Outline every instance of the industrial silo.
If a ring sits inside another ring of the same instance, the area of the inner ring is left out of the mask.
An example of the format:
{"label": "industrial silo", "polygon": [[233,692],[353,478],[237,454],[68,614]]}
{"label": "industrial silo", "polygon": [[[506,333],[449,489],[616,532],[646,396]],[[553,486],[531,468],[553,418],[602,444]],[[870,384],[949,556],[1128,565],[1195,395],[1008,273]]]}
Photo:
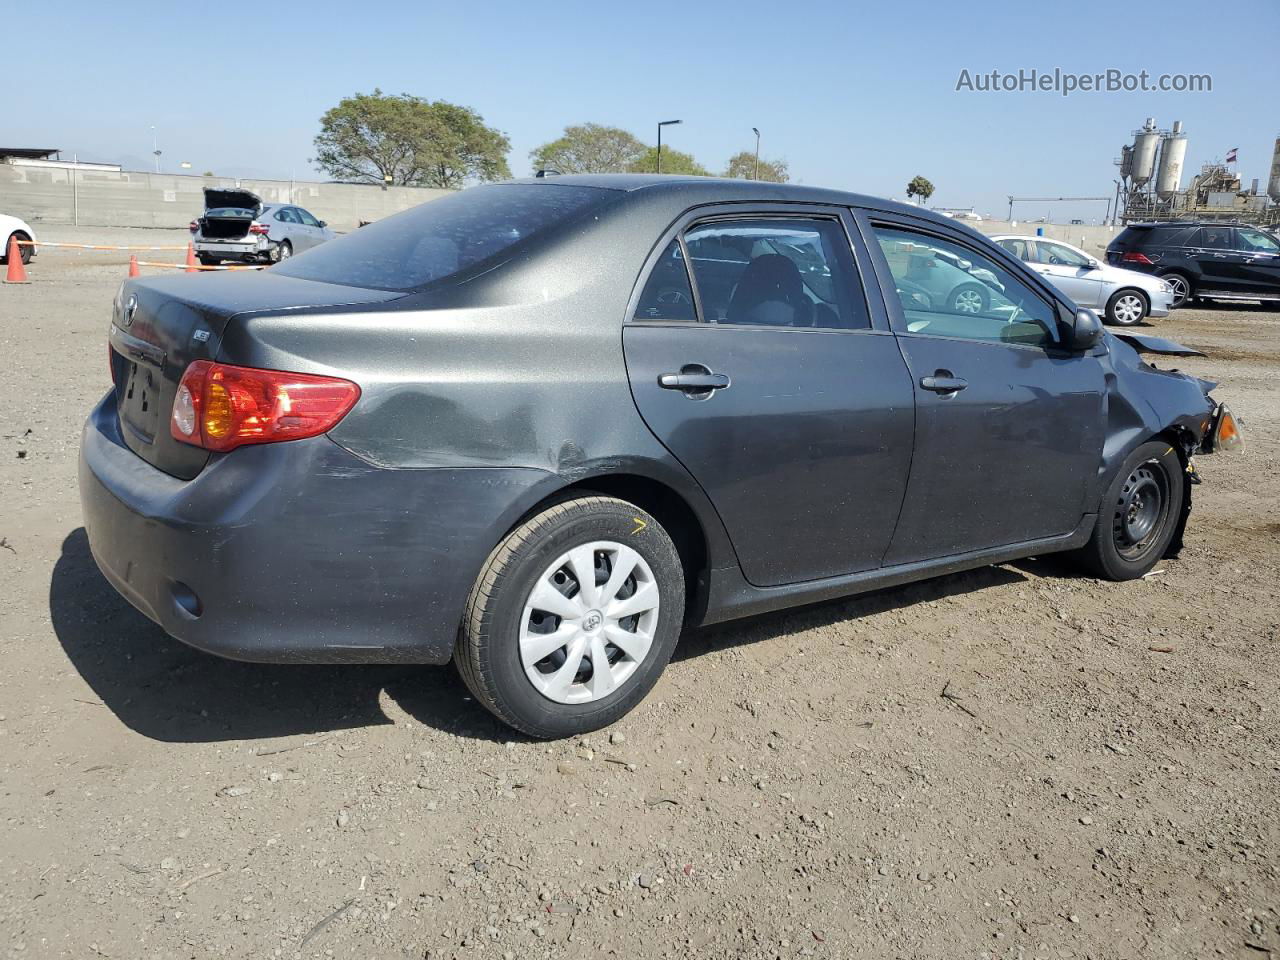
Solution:
{"label": "industrial silo", "polygon": [[1132,146],[1128,144],[1124,144],[1121,149],[1120,166],[1120,176],[1122,180],[1127,180],[1132,176],[1133,162],[1133,150]]}
{"label": "industrial silo", "polygon": [[1273,202],[1280,204],[1280,137],[1277,137],[1274,148],[1273,157],[1268,185],[1267,193]]}
{"label": "industrial silo", "polygon": [[1160,158],[1156,186],[1158,196],[1163,200],[1168,200],[1178,192],[1187,148],[1187,138],[1182,129],[1182,121],[1175,121],[1170,135],[1164,138]]}
{"label": "industrial silo", "polygon": [[1148,118],[1143,128],[1135,132],[1132,160],[1132,181],[1135,187],[1141,187],[1150,180],[1154,172],[1157,149],[1160,139],[1154,118]]}

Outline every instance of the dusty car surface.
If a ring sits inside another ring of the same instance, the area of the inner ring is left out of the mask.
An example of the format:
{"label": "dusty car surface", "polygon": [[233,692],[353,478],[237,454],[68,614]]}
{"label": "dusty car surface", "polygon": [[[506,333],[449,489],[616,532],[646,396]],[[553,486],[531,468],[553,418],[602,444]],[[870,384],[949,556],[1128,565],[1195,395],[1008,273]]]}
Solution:
{"label": "dusty car surface", "polygon": [[206,208],[202,216],[190,224],[194,249],[202,264],[215,265],[227,260],[249,262],[278,262],[333,238],[335,234],[326,224],[301,207],[290,204],[264,204],[253,192],[237,189],[206,188],[204,192]]}
{"label": "dusty car surface", "polygon": [[[642,700],[666,665],[682,629],[1035,554],[1069,550],[1100,577],[1134,579],[1179,547],[1195,480],[1193,455],[1239,444],[1235,419],[1209,397],[1210,385],[1140,356],[1189,352],[1165,340],[1110,333],[1009,253],[957,222],[891,201],[808,187],[656,176],[566,176],[472,188],[378,222],[258,274],[175,276],[126,281],[117,298],[108,335],[114,388],[88,417],[81,448],[80,487],[91,550],[105,575],[125,597],[179,640],[219,655],[254,661],[444,663],[452,657],[476,698],[507,723],[538,737],[566,736],[612,723]],[[946,270],[987,275],[984,311],[902,294],[919,249],[947,252]]]}
{"label": "dusty car surface", "polygon": [[1080,249],[1064,242],[1036,236],[999,235],[991,237],[993,241],[1027,263],[1079,306],[1100,311],[1106,323],[1117,326],[1134,326],[1148,317],[1161,318],[1169,315],[1174,300],[1174,288],[1162,278],[1104,263]]}

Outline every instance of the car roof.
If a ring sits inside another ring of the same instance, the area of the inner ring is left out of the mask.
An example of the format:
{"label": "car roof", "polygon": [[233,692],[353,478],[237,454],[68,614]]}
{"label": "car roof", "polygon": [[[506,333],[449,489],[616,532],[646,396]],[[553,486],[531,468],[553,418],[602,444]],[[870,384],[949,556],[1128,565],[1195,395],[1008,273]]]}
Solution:
{"label": "car roof", "polygon": [[677,193],[691,204],[742,201],[773,202],[798,202],[867,207],[902,214],[955,229],[973,230],[961,222],[913,205],[862,194],[814,186],[737,179],[680,175],[640,174],[569,174],[519,179],[505,182],[553,186],[581,186],[655,196]]}

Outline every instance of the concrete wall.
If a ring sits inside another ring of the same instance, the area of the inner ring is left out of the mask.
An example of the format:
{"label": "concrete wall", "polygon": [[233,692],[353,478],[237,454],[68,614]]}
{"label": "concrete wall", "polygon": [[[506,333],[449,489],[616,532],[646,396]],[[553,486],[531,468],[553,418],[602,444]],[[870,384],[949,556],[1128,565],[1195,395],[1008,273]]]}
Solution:
{"label": "concrete wall", "polygon": [[340,231],[355,229],[360,220],[375,220],[447,194],[452,191],[409,187],[389,187],[298,181],[257,180],[173,175],[130,171],[113,172],[40,168],[0,163],[0,211],[26,219],[35,227],[42,223],[71,224],[77,221],[83,226],[185,228],[203,209],[204,186],[242,187],[259,195],[264,202],[295,203]]}
{"label": "concrete wall", "polygon": [[985,220],[981,222],[960,221],[988,236],[1001,234],[1027,236],[1035,236],[1037,229],[1042,229],[1046,238],[1061,240],[1100,258],[1107,246],[1122,228],[1096,225],[1031,224],[1019,221],[1014,224],[1001,221]]}

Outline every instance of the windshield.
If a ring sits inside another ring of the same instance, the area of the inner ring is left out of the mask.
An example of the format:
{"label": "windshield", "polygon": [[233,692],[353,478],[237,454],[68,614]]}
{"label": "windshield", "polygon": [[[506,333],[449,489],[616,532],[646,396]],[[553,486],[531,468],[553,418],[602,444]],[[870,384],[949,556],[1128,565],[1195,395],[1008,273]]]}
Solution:
{"label": "windshield", "polygon": [[471,188],[420,205],[323,244],[272,268],[275,272],[299,278],[371,288],[402,291],[412,290],[509,253],[511,248],[548,229],[613,201],[618,193],[597,188],[541,183],[537,184],[496,184]]}

